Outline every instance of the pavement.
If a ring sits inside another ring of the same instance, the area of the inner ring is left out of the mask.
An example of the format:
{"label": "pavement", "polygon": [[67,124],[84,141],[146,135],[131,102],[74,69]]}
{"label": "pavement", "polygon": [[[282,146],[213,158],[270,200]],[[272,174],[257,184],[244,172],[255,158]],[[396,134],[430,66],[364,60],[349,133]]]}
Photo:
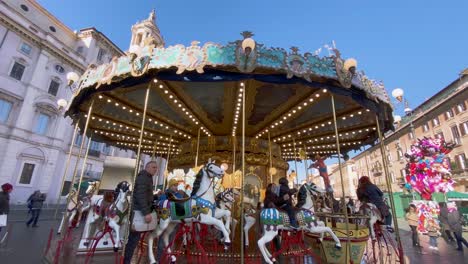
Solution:
{"label": "pavement", "polygon": [[[27,211],[19,207],[12,210],[9,216],[9,225],[6,229],[10,230],[9,234],[5,242],[0,245],[0,264],[21,263],[42,263],[44,254],[47,247],[47,243],[51,230],[54,237],[60,221],[53,219],[55,209],[52,205],[51,207],[43,209],[41,214],[38,228],[27,227],[25,223],[28,217]],[[412,246],[411,235],[410,229],[405,220],[400,220],[399,223],[401,237],[405,254],[408,258],[410,264],[416,264],[420,263],[429,264],[468,264],[468,248],[464,252],[456,251],[456,243],[448,243],[442,238],[438,238],[439,251],[429,249],[429,236],[420,235],[420,239],[422,248],[416,248]],[[93,263],[113,263],[113,257],[96,255]],[[69,256],[66,261],[60,263],[84,263],[83,257]],[[0,238],[4,235],[6,231],[4,227],[0,234]],[[468,239],[468,234],[466,231],[463,236]]]}

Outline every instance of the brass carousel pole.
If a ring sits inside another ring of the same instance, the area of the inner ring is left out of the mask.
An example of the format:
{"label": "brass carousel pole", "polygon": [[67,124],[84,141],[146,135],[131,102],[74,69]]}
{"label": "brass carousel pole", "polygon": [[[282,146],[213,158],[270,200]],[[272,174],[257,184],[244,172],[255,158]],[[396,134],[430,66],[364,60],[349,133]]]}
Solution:
{"label": "brass carousel pole", "polygon": [[405,264],[405,263],[402,244],[399,231],[399,228],[396,215],[395,205],[390,177],[389,176],[387,161],[386,157],[387,157],[384,143],[382,134],[380,129],[380,125],[378,115],[376,115],[376,120],[378,135],[379,137],[380,147],[382,158],[385,176],[386,183],[389,194],[389,199],[390,199],[392,215],[395,228],[395,234],[397,239],[399,254],[399,259],[400,263]]}
{"label": "brass carousel pole", "polygon": [[57,200],[56,205],[56,207],[54,215],[54,219],[56,219],[58,212],[61,196],[61,195],[63,191],[65,181],[70,163],[73,149],[74,143],[78,130],[78,122],[76,122],[74,132],[72,138],[68,156],[67,161],[65,166],[65,170],[63,175],[61,183],[61,187],[59,191]]}
{"label": "brass carousel pole", "polygon": [[339,137],[337,121],[336,114],[335,103],[333,94],[331,94],[331,99],[333,115],[334,125],[337,149],[338,159],[338,165],[341,182],[342,195],[343,207],[345,216],[346,226],[346,234],[347,240],[345,252],[345,258],[347,262],[347,260],[349,255],[350,237],[349,222],[348,213],[346,208],[345,195],[344,181],[343,176],[341,162],[341,154]]}
{"label": "brass carousel pole", "polygon": [[269,154],[269,163],[270,167],[269,169],[270,179],[270,183],[273,183],[273,177],[272,170],[273,166],[272,165],[272,147],[270,135],[270,132],[268,132],[268,138]]}
{"label": "brass carousel pole", "polygon": [[86,162],[88,158],[89,151],[91,144],[92,140],[92,136],[90,136],[88,140],[87,148],[85,154],[82,165],[82,168],[80,176],[79,181],[77,188],[78,193],[80,192],[80,188],[82,183],[83,178],[86,167]]}
{"label": "brass carousel pole", "polygon": [[195,164],[195,169],[198,165],[198,160],[199,152],[200,136],[201,126],[198,130],[197,143],[196,153]]}
{"label": "brass carousel pole", "polygon": [[305,176],[306,183],[308,183],[308,168],[307,163],[308,153],[304,142],[303,145],[305,155],[304,160]]}
{"label": "brass carousel pole", "polygon": [[155,156],[157,147],[158,140],[156,139],[155,138],[155,142],[151,157],[151,158],[152,161],[156,160]]}
{"label": "brass carousel pole", "polygon": [[[141,156],[141,148],[144,132],[146,116],[149,96],[150,91],[151,87],[151,81],[146,90],[142,120],[139,139],[136,159],[134,172],[133,176],[132,189],[134,188],[136,180],[138,173]],[[130,228],[127,228],[125,234],[124,239],[124,243],[122,244],[121,259],[123,261],[124,256],[130,230]],[[130,202],[129,209],[130,215],[132,214],[133,208],[133,199],[132,197],[132,202]],[[129,222],[131,222],[131,218],[129,216]]]}
{"label": "brass carousel pole", "polygon": [[[156,137],[155,142],[151,158],[151,161],[156,161],[156,153],[157,145],[158,141]],[[156,176],[157,174],[155,181],[154,187],[154,191],[158,190],[157,189],[159,177],[159,173],[160,169],[158,165],[158,168],[156,172]]]}
{"label": "brass carousel pole", "polygon": [[[247,87],[245,86],[242,92],[242,146],[242,165],[241,186],[241,200],[240,209],[241,215],[240,219],[241,225],[240,223],[241,245],[241,264],[244,264],[244,253],[245,255],[244,248],[244,229],[243,231],[244,223],[244,216],[243,218],[244,210],[244,186],[245,164],[245,96],[246,92],[245,91]],[[242,83],[241,86],[243,86]]]}
{"label": "brass carousel pole", "polygon": [[[236,136],[233,136],[233,154],[232,171],[232,175],[230,180],[231,182],[231,187],[234,188],[233,183],[234,179],[234,175],[236,166],[236,142],[237,144],[236,140]],[[235,185],[235,182],[234,183]]]}
{"label": "brass carousel pole", "polygon": [[295,139],[293,136],[293,140],[294,156],[295,171],[296,175],[296,185],[299,185],[298,168],[297,170],[297,155],[296,148]]}
{"label": "brass carousel pole", "polygon": [[170,157],[171,146],[172,142],[172,135],[170,135],[170,140],[168,150],[166,161],[165,168],[163,172],[164,181],[163,183],[163,187],[162,191],[164,192],[166,187],[166,182],[167,180],[164,174],[166,174],[166,172],[168,169],[168,165]]}

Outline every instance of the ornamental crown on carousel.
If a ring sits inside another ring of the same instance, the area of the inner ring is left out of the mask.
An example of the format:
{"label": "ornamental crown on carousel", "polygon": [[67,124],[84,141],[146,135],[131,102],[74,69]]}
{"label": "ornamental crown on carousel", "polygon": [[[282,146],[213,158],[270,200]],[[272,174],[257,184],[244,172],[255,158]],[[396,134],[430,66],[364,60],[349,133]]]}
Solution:
{"label": "ornamental crown on carousel", "polygon": [[451,177],[449,159],[445,156],[454,148],[455,144],[438,138],[425,137],[422,139],[418,139],[417,143],[411,145],[410,150],[405,155],[408,161],[406,168],[406,181],[405,188],[416,191],[426,200],[430,200],[433,192],[440,192],[445,193],[453,190],[453,186],[455,182]]}

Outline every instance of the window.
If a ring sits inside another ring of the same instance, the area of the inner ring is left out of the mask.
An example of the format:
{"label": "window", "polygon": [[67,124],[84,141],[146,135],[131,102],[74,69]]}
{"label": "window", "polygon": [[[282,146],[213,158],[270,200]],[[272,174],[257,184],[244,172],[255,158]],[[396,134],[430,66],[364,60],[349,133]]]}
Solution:
{"label": "window", "polygon": [[397,150],[397,154],[398,160],[401,160],[403,157],[403,153],[401,148],[398,148]]}
{"label": "window", "polygon": [[51,26],[49,27],[50,31],[55,33],[56,32],[56,28],[53,26]]}
{"label": "window", "polygon": [[61,74],[65,72],[65,68],[64,70],[63,66],[57,64],[56,66],[55,64],[55,68],[56,72],[60,73]]}
{"label": "window", "polygon": [[47,132],[48,123],[50,118],[49,116],[42,113],[40,113],[38,119],[37,123],[34,129],[34,132],[41,135],[45,135]]}
{"label": "window", "polygon": [[404,179],[406,178],[406,169],[401,169],[400,172],[401,177]]}
{"label": "window", "polygon": [[424,123],[422,127],[423,128],[423,132],[425,132],[429,131],[429,125],[426,121],[425,125]]}
{"label": "window", "polygon": [[433,119],[432,118],[432,123],[433,127],[439,126],[440,124],[439,118],[437,117]]}
{"label": "window", "polygon": [[106,53],[106,51],[104,49],[100,48],[98,52],[97,59],[99,62],[102,61]]}
{"label": "window", "polygon": [[35,168],[35,164],[29,163],[24,163],[23,167],[19,181],[19,184],[31,184],[31,182],[33,174]]}
{"label": "window", "polygon": [[411,132],[409,134],[408,132],[408,137],[410,140],[414,139],[414,134],[415,133]]}
{"label": "window", "polygon": [[460,102],[462,103],[457,104],[455,108],[455,113],[458,114],[463,112],[466,111],[466,107],[465,102]]}
{"label": "window", "polygon": [[395,173],[394,172],[390,172],[391,179],[392,183],[395,183],[396,182]]}
{"label": "window", "polygon": [[90,147],[90,149],[99,151],[100,149],[100,143],[98,142],[92,141]]}
{"label": "window", "polygon": [[458,168],[464,170],[466,169],[466,158],[464,153],[462,154],[456,155],[455,157],[456,163]]}
{"label": "window", "polygon": [[449,109],[449,110],[445,112],[445,118],[446,120],[450,119],[454,117],[454,113],[452,109]]}
{"label": "window", "polygon": [[0,123],[5,123],[8,121],[9,115],[11,111],[12,105],[12,103],[2,99],[0,99]]}
{"label": "window", "polygon": [[22,4],[20,6],[23,11],[28,12],[29,10],[29,9],[26,5]]}
{"label": "window", "polygon": [[75,140],[74,144],[77,146],[81,146],[83,136],[81,134],[77,134]]}
{"label": "window", "polygon": [[23,42],[20,47],[20,51],[24,54],[29,56],[31,54],[32,48],[29,44]]}
{"label": "window", "polygon": [[25,65],[22,64],[16,61],[15,61],[13,66],[10,72],[10,76],[15,79],[21,81],[23,75],[25,70]]}
{"label": "window", "polygon": [[60,84],[59,82],[55,80],[51,80],[50,84],[49,85],[48,93],[54,96],[57,96],[58,91]]}
{"label": "window", "polygon": [[443,133],[444,132],[439,131],[441,132],[436,133],[434,136],[439,139],[445,139]]}
{"label": "window", "polygon": [[79,46],[77,49],[77,52],[81,54],[83,53],[84,49],[84,47],[83,46]]}
{"label": "window", "polygon": [[106,144],[105,146],[104,144],[103,151],[106,155],[110,155],[112,149],[111,148],[111,147]]}
{"label": "window", "polygon": [[463,136],[468,134],[468,121],[465,122],[459,125],[460,127],[461,135]]}
{"label": "window", "polygon": [[460,134],[457,126],[455,125],[451,127],[451,130],[454,143],[459,144],[461,144]]}
{"label": "window", "polygon": [[61,196],[66,196],[68,193],[70,188],[71,182],[72,181],[65,181],[63,187],[62,191],[61,192]]}

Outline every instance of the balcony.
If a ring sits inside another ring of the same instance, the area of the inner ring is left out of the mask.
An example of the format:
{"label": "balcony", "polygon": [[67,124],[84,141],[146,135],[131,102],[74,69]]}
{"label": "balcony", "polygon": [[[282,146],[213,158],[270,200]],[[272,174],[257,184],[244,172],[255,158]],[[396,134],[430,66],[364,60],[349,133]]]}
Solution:
{"label": "balcony", "polygon": [[[102,175],[102,172],[94,171],[85,171],[83,178],[85,178],[89,180],[100,180]],[[81,175],[81,171],[77,171],[79,172],[77,174],[79,178]]]}
{"label": "balcony", "polygon": [[102,153],[98,150],[89,149],[88,155],[91,156],[100,158],[98,157],[100,157],[100,153]]}

